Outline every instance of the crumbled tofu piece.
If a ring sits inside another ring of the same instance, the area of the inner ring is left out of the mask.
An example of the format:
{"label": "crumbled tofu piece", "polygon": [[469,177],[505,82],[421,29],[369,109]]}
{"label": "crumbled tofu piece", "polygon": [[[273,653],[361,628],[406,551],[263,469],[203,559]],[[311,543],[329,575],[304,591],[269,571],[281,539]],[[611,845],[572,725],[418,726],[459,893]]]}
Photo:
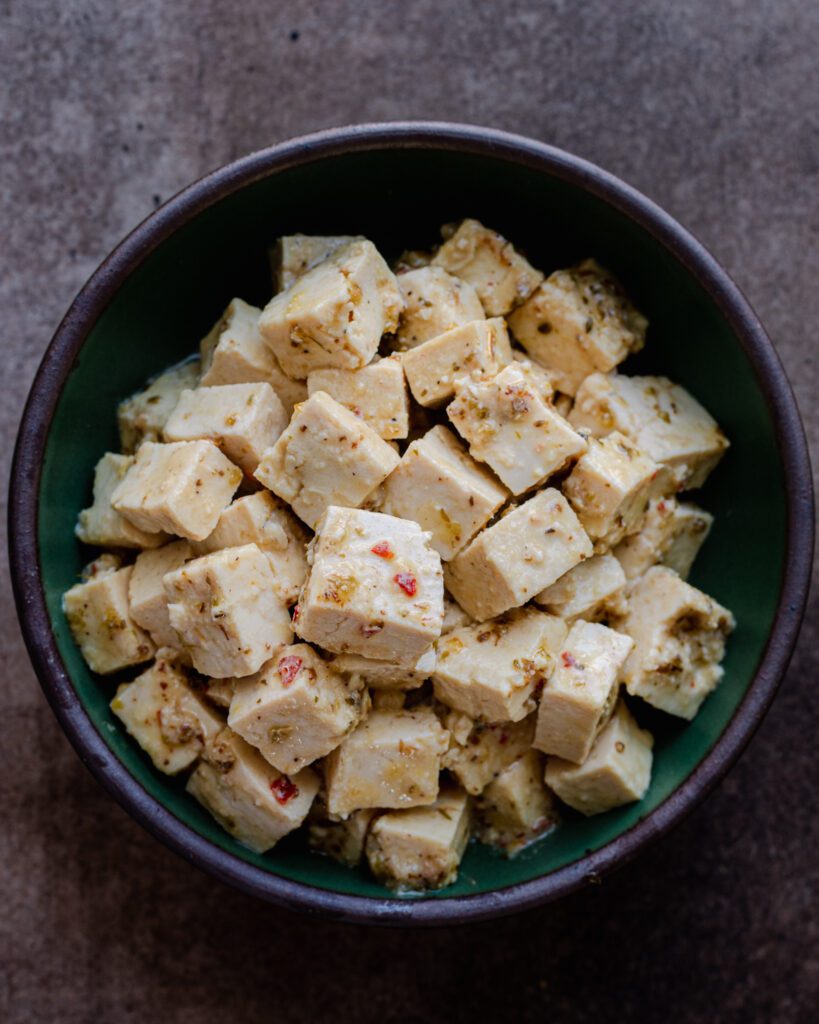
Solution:
{"label": "crumbled tofu piece", "polygon": [[295,630],[305,639],[337,653],[355,653],[412,668],[440,634],[443,617],[443,588],[440,558],[431,547],[427,536],[416,523],[377,513],[331,506],[319,526],[312,545],[310,570],[299,601]]}
{"label": "crumbled tofu piece", "polygon": [[[450,732],[450,747],[443,759],[443,767],[449,770],[468,793],[476,795],[482,792],[488,784],[532,746],[535,727],[535,715],[531,714],[521,721],[489,724],[471,720],[460,712],[449,710],[442,716],[442,723]],[[465,716],[468,720],[469,732],[463,729],[460,722]]]}
{"label": "crumbled tofu piece", "polygon": [[456,381],[466,376],[492,376],[513,360],[506,325],[501,317],[487,320],[478,320],[456,327],[423,343],[400,355],[412,395],[421,406],[437,407],[449,400],[455,392]]}
{"label": "crumbled tofu piece", "polygon": [[423,891],[441,888],[455,881],[460,863],[468,841],[470,825],[470,807],[466,793],[449,787],[442,792],[437,801],[429,806],[379,815],[372,824],[366,843],[366,852],[370,867],[377,879],[390,888],[399,891]]}
{"label": "crumbled tofu piece", "polygon": [[287,609],[275,589],[273,573],[267,558],[254,543],[216,552],[191,561],[164,577],[170,622],[198,672],[216,678],[247,676],[255,672],[271,657],[275,647],[291,642],[292,632]]}
{"label": "crumbled tofu piece", "polygon": [[456,629],[472,624],[473,619],[445,590],[444,595],[444,616],[442,630],[442,635],[451,632]]}
{"label": "crumbled tofu piece", "polygon": [[303,822],[318,791],[320,779],[312,769],[306,768],[290,778],[273,768],[259,753],[226,727],[206,750],[207,760],[201,761],[187,783],[186,790],[206,808],[222,827],[244,845],[259,853],[265,852]]}
{"label": "crumbled tofu piece", "polygon": [[504,237],[473,219],[465,219],[439,249],[432,262],[433,266],[441,266],[451,274],[471,284],[477,293],[487,315],[492,317],[505,315],[528,298],[541,282],[544,275],[529,264]]}
{"label": "crumbled tofu piece", "polygon": [[720,663],[724,655],[726,638],[734,627],[734,618],[730,612],[704,593],[683,581],[669,568],[656,566],[649,569],[637,582],[630,593],[628,613],[618,628],[633,638],[635,646],[624,667],[623,678],[629,693],[640,697],[661,710],[688,720],[693,719],[705,698],[719,683],[724,673]]}
{"label": "crumbled tofu piece", "polygon": [[431,646],[410,669],[387,660],[373,659],[356,654],[347,653],[334,655],[332,660],[333,668],[346,674],[359,676],[369,688],[377,691],[384,690],[404,691],[418,688],[431,676],[436,664],[435,650]]}
{"label": "crumbled tofu piece", "polygon": [[80,573],[80,580],[85,583],[95,578],[101,578],[105,575],[109,575],[116,571],[122,567],[122,558],[118,555],[111,553],[102,553],[96,559],[84,566]]}
{"label": "crumbled tofu piece", "polygon": [[287,375],[304,380],[311,371],[322,367],[359,368],[369,363],[375,354],[382,335],[396,330],[403,301],[396,279],[371,241],[362,240],[347,244],[297,279],[289,288],[274,297],[263,310],[260,321],[260,331]]}
{"label": "crumbled tofu piece", "polygon": [[332,505],[359,507],[395,468],[400,460],[398,454],[374,430],[327,394],[320,391],[310,396],[307,401],[297,407],[289,425],[273,447],[265,453],[255,473],[256,479],[290,504],[297,515],[311,528],[315,528],[325,510]]}
{"label": "crumbled tofu piece", "polygon": [[307,380],[308,393],[312,395],[317,391],[325,392],[365,422],[383,439],[388,440],[407,437],[409,430],[409,398],[402,364],[399,356],[391,356],[355,370],[325,368],[312,371]]}
{"label": "crumbled tofu piece", "polygon": [[409,445],[399,465],[384,483],[379,508],[387,514],[412,520],[431,533],[431,544],[444,560],[451,560],[493,516],[507,498],[507,491],[491,474],[472,459],[451,431],[440,424]]}
{"label": "crumbled tofu piece", "polygon": [[273,766],[286,773],[292,773],[326,755],[356,726],[361,717],[366,691],[361,684],[356,685],[336,671],[305,643],[279,647],[270,660],[255,675],[235,681],[228,722],[231,728],[257,749]]}
{"label": "crumbled tofu piece", "polygon": [[596,373],[586,379],[577,393],[570,417],[572,424],[601,437],[614,430],[620,431],[657,463],[670,469],[678,491],[701,487],[730,444],[713,418],[684,388],[661,376],[629,377],[624,375]]}
{"label": "crumbled tofu piece", "polygon": [[689,503],[679,503],[672,497],[651,500],[643,525],[639,531],[626,538],[615,547],[613,554],[619,562],[627,579],[633,581],[643,574],[651,566],[660,563],[674,569],[683,580],[687,577],[698,552],[708,535],[713,521],[713,515]]}
{"label": "crumbled tofu piece", "polygon": [[131,616],[138,625],[149,633],[157,647],[179,647],[179,638],[170,625],[168,602],[163,582],[165,575],[178,569],[195,556],[189,541],[179,540],[153,550],[147,550],[137,556],[130,579],[128,592]]}
{"label": "crumbled tofu piece", "polygon": [[587,450],[586,441],[551,405],[539,390],[537,378],[515,362],[488,379],[461,378],[456,384],[454,401],[447,407],[447,415],[469,446],[470,454],[477,460],[487,463],[504,484],[516,495],[540,485]]}
{"label": "crumbled tofu piece", "polygon": [[242,480],[242,471],[228,460],[211,441],[199,440],[164,444],[146,441],[140,446],[133,464],[112,494],[111,501],[114,508],[140,529],[150,532],[163,531],[193,540],[203,540],[212,530]]}
{"label": "crumbled tofu piece", "polygon": [[182,390],[197,387],[200,373],[200,362],[197,358],[187,360],[168,369],[153,380],[145,389],[120,403],[117,412],[120,441],[124,453],[133,453],[143,441],[160,441],[168,417],[176,405]]}
{"label": "crumbled tofu piece", "polygon": [[623,666],[634,645],[631,638],[602,625],[580,620],[571,627],[557,658],[555,669],[544,686],[538,709],[537,728],[533,746],[543,752],[577,763],[585,761],[595,739],[609,718],[617,700]]}
{"label": "crumbled tofu piece", "polygon": [[604,618],[615,618],[625,613],[626,608],[625,597],[626,575],[617,558],[610,554],[601,554],[592,557],[578,564],[550,586],[535,596],[536,603],[569,623],[577,619],[594,621]]}
{"label": "crumbled tofu piece", "polygon": [[545,774],[545,782],[563,802],[587,816],[598,814],[642,799],[648,789],[651,777],[653,736],[649,732],[639,728],[624,703],[619,701],[608,723],[596,740],[590,754],[581,766],[555,757],[548,758]]}
{"label": "crumbled tofu piece", "polygon": [[436,645],[437,659],[433,680],[436,697],[445,704],[470,716],[491,723],[520,721],[534,710],[536,693],[553,671],[556,657],[566,635],[566,626],[560,619],[533,609],[514,610],[489,622],[482,622],[456,630],[442,637]]}
{"label": "crumbled tofu piece", "polygon": [[439,266],[424,266],[398,275],[397,280],[405,302],[396,336],[397,348],[407,350],[452,329],[484,318],[483,308],[476,292],[470,284],[450,274]]}
{"label": "crumbled tofu piece", "polygon": [[365,841],[372,820],[376,812],[372,809],[362,809],[353,813],[345,820],[335,821],[325,818],[310,822],[308,836],[309,847],[312,851],[326,855],[347,866],[352,867],[360,863],[364,855]]}
{"label": "crumbled tofu piece", "polygon": [[289,288],[308,271],[331,256],[341,248],[352,242],[366,240],[361,236],[322,236],[297,234],[279,238],[275,246],[270,251],[273,282],[276,291],[283,291]]}
{"label": "crumbled tofu piece", "polygon": [[549,487],[508,512],[497,522],[484,530],[445,567],[446,587],[463,608],[476,619],[483,620],[524,604],[578,563],[592,554],[592,545],[569,504],[559,491]]}
{"label": "crumbled tofu piece", "polygon": [[554,797],[544,784],[542,759],[536,750],[529,750],[502,771],[486,788],[475,802],[478,838],[481,842],[502,849],[507,856],[513,855],[550,832],[558,823],[558,814]]}
{"label": "crumbled tofu piece", "polygon": [[362,808],[402,808],[430,804],[437,798],[442,757],[448,746],[448,734],[430,708],[419,707],[412,710],[389,711],[376,709],[328,756],[324,764],[328,811],[333,816],[346,817],[349,813]]}
{"label": "crumbled tofu piece", "polygon": [[111,496],[134,462],[133,456],[116,454],[108,452],[100,459],[95,468],[92,506],[79,512],[75,533],[79,540],[89,545],[128,548],[142,548],[157,547],[167,539],[162,533],[150,533],[140,529],[115,510],[111,504]]}
{"label": "crumbled tofu piece", "polygon": [[133,568],[129,566],[113,571],[104,571],[70,588],[62,597],[63,610],[75,641],[90,669],[98,674],[106,674],[148,661],[154,654],[154,646],[149,635],[136,624],[131,617],[128,598],[128,588]]}
{"label": "crumbled tofu piece", "polygon": [[572,397],[584,379],[594,371],[610,371],[633,352],[639,351],[644,344],[647,322],[626,297],[617,281],[593,260],[586,260],[575,267],[556,271],[547,278],[525,303],[510,316],[509,325],[515,337],[534,360],[555,374],[557,389]]}

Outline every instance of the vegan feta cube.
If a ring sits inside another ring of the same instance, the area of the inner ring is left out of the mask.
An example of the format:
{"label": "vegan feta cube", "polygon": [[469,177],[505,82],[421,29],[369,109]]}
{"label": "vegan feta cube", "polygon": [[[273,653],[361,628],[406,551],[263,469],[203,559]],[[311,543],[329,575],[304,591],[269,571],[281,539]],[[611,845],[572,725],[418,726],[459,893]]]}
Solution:
{"label": "vegan feta cube", "polygon": [[279,238],[270,253],[273,280],[275,291],[283,291],[289,288],[308,271],[331,256],[341,248],[354,241],[364,241],[364,237],[347,235],[333,236],[324,236],[296,234]]}
{"label": "vegan feta cube", "polygon": [[[489,724],[482,722],[476,722],[459,712],[450,709],[442,716],[442,723],[450,732],[450,747],[443,759],[443,767],[449,770],[468,793],[475,795],[481,793],[490,782],[532,746],[535,727],[535,714],[530,714],[521,721]],[[466,726],[453,720],[467,718]]]}
{"label": "vegan feta cube", "polygon": [[336,670],[352,676],[357,676],[372,690],[402,691],[419,688],[431,676],[436,663],[435,650],[430,646],[411,668],[386,660],[368,658],[358,654],[345,653],[332,655],[332,664]]}
{"label": "vegan feta cube", "polygon": [[354,812],[345,820],[336,821],[323,817],[309,823],[308,841],[311,850],[325,855],[349,867],[357,866],[364,856],[365,842],[369,827],[376,812],[372,809],[363,809]]}
{"label": "vegan feta cube", "polygon": [[625,577],[632,582],[654,564],[664,564],[675,570],[682,579],[686,578],[696,557],[710,530],[713,520],[713,515],[691,503],[681,503],[670,497],[651,500],[643,525],[639,531],[626,538],[615,547],[613,553],[623,569]]}
{"label": "vegan feta cube", "polygon": [[476,292],[470,284],[450,274],[439,266],[424,266],[398,275],[397,279],[405,304],[396,335],[397,348],[407,350],[452,329],[484,318],[483,308]]}
{"label": "vegan feta cube", "polygon": [[545,785],[543,779],[544,769],[541,756],[534,750],[529,750],[498,774],[475,801],[476,835],[481,842],[499,848],[508,856],[512,856],[549,832],[558,824],[559,817],[554,797]]}
{"label": "vegan feta cube", "polygon": [[625,613],[626,607],[625,597],[626,575],[618,559],[607,553],[593,556],[576,565],[549,587],[534,596],[535,602],[551,613],[559,616],[569,623],[577,619],[595,621],[604,618],[616,618]]}
{"label": "vegan feta cube", "polygon": [[151,533],[140,529],[113,508],[111,502],[111,496],[134,462],[133,456],[116,454],[108,452],[100,459],[95,468],[92,506],[80,512],[75,532],[79,540],[88,545],[128,548],[144,548],[157,547],[168,538],[160,533]]}
{"label": "vegan feta cube", "polygon": [[153,550],[146,550],[137,556],[130,579],[128,593],[132,619],[141,627],[148,632],[157,647],[179,647],[179,637],[170,625],[168,602],[163,583],[165,575],[178,569],[195,556],[190,543],[185,540],[178,540]]}
{"label": "vegan feta cube", "polygon": [[308,393],[312,395],[317,391],[325,392],[365,422],[381,437],[386,440],[406,437],[409,431],[409,398],[403,368],[398,355],[383,359],[377,360],[360,369],[354,370],[325,368],[312,371],[307,380]]}
{"label": "vegan feta cube", "polygon": [[196,387],[200,373],[200,359],[190,359],[171,367],[158,376],[144,389],[120,403],[117,412],[118,424],[122,451],[127,454],[133,453],[143,441],[160,441],[165,424],[183,390]]}

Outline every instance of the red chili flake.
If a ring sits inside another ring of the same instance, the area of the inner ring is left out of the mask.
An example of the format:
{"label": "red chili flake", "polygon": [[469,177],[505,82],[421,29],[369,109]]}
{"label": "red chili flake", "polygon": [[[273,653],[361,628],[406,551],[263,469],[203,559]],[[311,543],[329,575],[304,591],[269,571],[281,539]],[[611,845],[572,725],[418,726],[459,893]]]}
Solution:
{"label": "red chili flake", "polygon": [[380,557],[389,560],[394,559],[394,553],[387,541],[379,541],[371,548],[371,552]]}
{"label": "red chili flake", "polygon": [[667,507],[665,502],[661,500],[658,504],[657,507],[658,511],[662,513],[665,512]]}
{"label": "red chili flake", "polygon": [[300,605],[296,604],[293,610],[292,621],[294,623],[298,622],[300,614]]}
{"label": "red chili flake", "polygon": [[508,734],[506,732],[502,732],[499,737],[499,743],[503,745],[507,743],[509,738]]}
{"label": "red chili flake", "polygon": [[394,581],[407,595],[411,597],[415,595],[417,591],[417,582],[415,576],[410,573],[399,573],[394,576]]}
{"label": "red chili flake", "polygon": [[286,656],[279,661],[277,668],[283,686],[286,687],[292,683],[299,673],[303,664],[302,658],[292,655]]}
{"label": "red chili flake", "polygon": [[567,668],[571,668],[576,667],[577,663],[574,657],[568,651],[563,651],[560,656],[564,666]]}
{"label": "red chili flake", "polygon": [[297,796],[299,792],[298,787],[285,774],[270,782],[270,788],[275,798],[280,805],[284,805]]}
{"label": "red chili flake", "polygon": [[357,406],[353,406],[351,410],[358,418],[363,418],[363,414],[361,409]]}

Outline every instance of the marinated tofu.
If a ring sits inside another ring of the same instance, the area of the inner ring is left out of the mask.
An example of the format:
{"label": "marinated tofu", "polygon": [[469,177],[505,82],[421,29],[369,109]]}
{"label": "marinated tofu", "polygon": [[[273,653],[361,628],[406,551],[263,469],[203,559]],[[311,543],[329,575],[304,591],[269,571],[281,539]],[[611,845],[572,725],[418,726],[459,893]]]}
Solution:
{"label": "marinated tofu", "polygon": [[408,350],[453,329],[484,318],[484,311],[475,289],[467,282],[450,274],[441,267],[427,265],[398,273],[397,281],[404,300],[404,306],[395,338],[397,349]]}
{"label": "marinated tofu", "polygon": [[531,748],[499,773],[475,800],[476,835],[481,842],[499,849],[508,856],[512,856],[552,831],[560,821],[556,800],[544,783],[543,758]]}
{"label": "marinated tofu", "polygon": [[141,391],[120,403],[117,410],[117,417],[122,453],[131,454],[145,441],[161,441],[166,421],[176,405],[183,390],[196,387],[200,373],[200,358],[193,358],[171,367],[154,379]]}
{"label": "marinated tofu", "polygon": [[311,372],[307,380],[308,391],[311,395],[318,391],[328,394],[369,426],[384,440],[392,440],[407,437],[409,430],[409,397],[403,368],[399,356],[391,357],[374,361],[358,370],[336,369],[320,369]]}
{"label": "marinated tofu", "polygon": [[[535,596],[535,602],[549,612],[562,618],[568,623],[581,619],[591,622],[603,619],[617,619],[626,612],[625,590],[627,579],[620,561],[612,554],[599,554],[591,557],[573,567],[555,582]],[[629,543],[630,537],[623,544]]]}
{"label": "marinated tofu", "polygon": [[143,551],[137,556],[129,582],[128,593],[131,616],[138,625],[149,633],[156,646],[178,648],[180,644],[179,637],[171,625],[168,609],[168,600],[164,586],[164,576],[178,569],[195,556],[189,541],[179,540],[155,549]]}

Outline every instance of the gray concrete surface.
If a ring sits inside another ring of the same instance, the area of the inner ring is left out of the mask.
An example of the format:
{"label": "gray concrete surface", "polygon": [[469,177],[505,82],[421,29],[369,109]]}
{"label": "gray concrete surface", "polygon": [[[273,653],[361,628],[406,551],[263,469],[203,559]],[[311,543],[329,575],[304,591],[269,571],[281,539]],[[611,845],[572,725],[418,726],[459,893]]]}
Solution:
{"label": "gray concrete surface", "polygon": [[[48,339],[73,295],[106,252],[156,204],[208,169],[264,144],[319,127],[365,120],[423,117],[485,123],[533,135],[595,160],[648,193],[695,232],[735,276],[768,327],[797,391],[813,445],[819,440],[817,403],[819,94],[819,7],[811,0],[681,0],[672,4],[603,0],[469,4],[444,0],[288,3],[142,0],[1,0],[2,150],[2,461],[6,467],[25,393]],[[816,794],[819,618],[815,599],[782,694],[748,752],[719,791],[665,842],[596,889],[533,913],[498,923],[434,932],[378,932],[312,921],[257,904],[189,868],[130,821],[81,768],[41,696],[22,646],[4,573],[2,592],[3,729],[0,744],[0,1018],[6,1022],[277,1021],[536,1021],[808,1022],[819,1004],[819,808]]]}

